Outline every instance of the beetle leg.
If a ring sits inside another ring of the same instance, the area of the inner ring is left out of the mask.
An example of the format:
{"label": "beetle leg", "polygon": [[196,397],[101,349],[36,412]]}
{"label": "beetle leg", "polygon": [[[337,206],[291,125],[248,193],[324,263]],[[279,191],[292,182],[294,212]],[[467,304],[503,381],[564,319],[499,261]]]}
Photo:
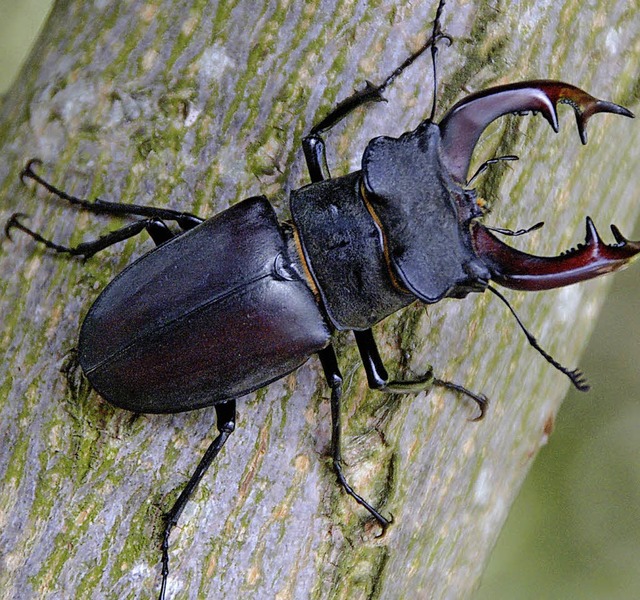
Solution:
{"label": "beetle leg", "polygon": [[177,523],[187,503],[204,475],[220,451],[235,428],[236,412],[236,400],[231,400],[226,402],[215,405],[217,424],[219,435],[215,438],[206,451],[188,482],[171,509],[166,515],[165,527],[161,546],[162,554],[162,581],[159,600],[164,600],[169,570],[169,540],[171,532]]}
{"label": "beetle leg", "polygon": [[427,391],[433,386],[445,388],[467,396],[477,404],[480,413],[472,421],[478,421],[484,417],[489,400],[482,394],[477,394],[458,384],[436,378],[433,374],[431,366],[423,376],[410,380],[390,380],[386,369],[381,358],[371,328],[363,331],[353,331],[367,376],[369,387],[384,392],[405,394]]}
{"label": "beetle leg", "polygon": [[312,184],[331,178],[327,163],[325,143],[321,136],[316,134],[311,134],[302,139],[302,144],[306,162]]}
{"label": "beetle leg", "polygon": [[[310,132],[303,138],[302,143],[305,158],[312,183],[322,181],[331,177],[328,167],[326,155],[326,148],[322,134],[328,131],[348,115],[359,107],[371,102],[385,102],[386,100],[382,94],[384,90],[399,73],[392,78],[388,78],[381,85],[376,86],[367,80],[364,89],[355,91],[352,95],[341,101],[337,105],[325,118],[311,128]],[[428,47],[426,45],[415,55],[414,59]]]}
{"label": "beetle leg", "polygon": [[[146,228],[147,232],[157,246],[161,245],[179,235],[172,232],[170,228],[160,219],[149,219]],[[198,225],[200,221],[189,224],[185,227],[182,227],[183,231],[187,231]]]}
{"label": "beetle leg", "polygon": [[146,228],[147,232],[157,246],[161,245],[168,241],[176,236],[164,222],[158,219],[153,219],[148,224]]}
{"label": "beetle leg", "polygon": [[133,237],[155,223],[156,219],[144,219],[136,221],[122,228],[112,231],[96,240],[81,243],[76,246],[69,247],[57,244],[45,238],[36,232],[28,228],[20,222],[19,218],[28,216],[21,213],[15,213],[7,222],[4,229],[6,236],[10,238],[10,233],[11,229],[18,229],[30,236],[36,241],[57,252],[70,254],[74,256],[81,256],[85,258],[89,258],[98,252],[114,244]]}
{"label": "beetle leg", "polygon": [[185,231],[192,228],[204,220],[192,214],[173,210],[132,204],[109,202],[97,198],[92,201],[73,196],[54,186],[34,172],[33,166],[42,162],[38,159],[31,159],[20,174],[22,182],[26,178],[30,178],[53,194],[75,206],[93,213],[126,216],[137,216],[174,221]]}
{"label": "beetle leg", "polygon": [[[318,123],[312,127],[309,133],[303,138],[302,143],[304,153],[311,180],[315,183],[330,178],[326,157],[326,151],[322,134],[328,131],[339,122],[358,108],[370,102],[387,102],[382,93],[394,82],[394,80],[427,50],[431,49],[435,76],[435,56],[437,49],[435,44],[442,39],[452,40],[449,36],[441,30],[440,19],[445,2],[440,0],[436,12],[432,33],[422,46],[405,59],[393,72],[389,74],[381,84],[375,85],[367,80],[364,88],[355,92],[338,103],[334,109]],[[435,108],[435,80],[434,82],[434,100],[431,119]]]}
{"label": "beetle leg", "polygon": [[69,247],[55,243],[25,226],[19,219],[28,216],[21,213],[14,213],[5,225],[5,235],[10,238],[11,229],[17,228],[48,248],[60,253],[65,253],[75,256],[81,256],[86,259],[94,255],[98,252],[117,243],[133,237],[146,230],[156,245],[162,244],[175,236],[163,221],[154,218],[138,220],[122,228],[110,232],[96,240],[81,243],[76,246]]}
{"label": "beetle leg", "polygon": [[146,229],[157,246],[175,236],[160,219],[175,221],[182,231],[187,231],[201,223],[202,219],[188,213],[152,207],[108,202],[97,199],[93,201],[84,200],[68,194],[52,185],[34,172],[33,165],[41,162],[36,159],[31,159],[21,173],[22,181],[25,177],[32,179],[55,195],[71,204],[93,213],[126,216],[143,216],[148,218],[139,220],[90,242],[84,242],[72,247],[57,244],[25,226],[20,219],[28,216],[22,213],[14,213],[6,223],[4,230],[6,236],[10,238],[11,229],[19,229],[40,243],[57,252],[88,258],[107,247],[135,236]]}
{"label": "beetle leg", "polygon": [[339,369],[335,352],[330,344],[318,353],[326,379],[331,389],[331,409],[332,423],[331,446],[333,466],[339,483],[345,491],[370,513],[382,527],[384,533],[391,522],[391,520],[384,517],[364,499],[356,493],[346,480],[342,468],[341,443],[341,427],[340,404],[343,380]]}

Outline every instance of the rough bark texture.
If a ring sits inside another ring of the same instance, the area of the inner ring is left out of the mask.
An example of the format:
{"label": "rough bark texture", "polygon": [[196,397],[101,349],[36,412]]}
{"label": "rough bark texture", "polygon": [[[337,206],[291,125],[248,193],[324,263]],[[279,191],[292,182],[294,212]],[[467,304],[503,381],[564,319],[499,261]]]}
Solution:
{"label": "rough bark texture", "polygon": [[[487,295],[425,308],[416,306],[388,319],[376,331],[388,365],[401,364],[406,375],[432,363],[439,375],[486,393],[493,401],[484,422],[470,423],[475,407],[447,392],[389,398],[368,390],[350,337],[339,335],[337,345],[346,385],[344,407],[346,472],[356,488],[396,521],[384,539],[359,507],[339,490],[330,467],[328,393],[315,358],[293,375],[240,401],[238,429],[188,507],[172,540],[171,598],[462,598],[471,596],[512,501],[539,447],[544,444],[569,383],[531,350],[503,306]],[[366,80],[379,81],[427,35],[436,4],[335,0],[311,2],[200,1],[112,2],[58,1],[40,40],[0,111],[0,189],[4,219],[14,210],[30,214],[29,225],[62,242],[93,239],[114,224],[73,210],[19,183],[18,173],[28,157],[42,158],[41,173],[76,195],[188,209],[206,217],[251,194],[267,193],[284,219],[288,191],[306,182],[299,139],[337,101]],[[151,248],[150,240],[133,240],[85,262],[52,255],[16,231],[13,243],[3,240],[0,253],[1,364],[0,377],[0,598],[150,598],[158,593],[162,513],[176,497],[215,431],[213,409],[171,416],[142,416],[112,408],[90,391],[79,372],[60,372],[75,341],[80,321],[101,288],[134,257]],[[443,22],[455,41],[439,53],[439,115],[464,93],[507,81],[545,77],[564,79],[638,111],[639,14],[629,2],[450,1]],[[505,152],[520,154],[520,163],[494,167],[480,187],[495,209],[486,222],[515,229],[545,219],[547,226],[519,242],[536,253],[556,253],[583,240],[583,216],[590,214],[605,234],[610,221],[629,233],[638,210],[636,165],[640,159],[640,124],[612,116],[596,116],[589,125],[590,145],[581,148],[569,109],[563,109],[558,137],[540,118],[504,119],[484,136],[477,161]],[[417,62],[387,94],[389,102],[363,109],[328,136],[331,167],[335,174],[356,169],[368,138],[410,130],[429,113],[432,86],[429,60]],[[514,306],[544,346],[568,366],[577,363],[608,284],[602,281],[538,295],[510,294]]]}

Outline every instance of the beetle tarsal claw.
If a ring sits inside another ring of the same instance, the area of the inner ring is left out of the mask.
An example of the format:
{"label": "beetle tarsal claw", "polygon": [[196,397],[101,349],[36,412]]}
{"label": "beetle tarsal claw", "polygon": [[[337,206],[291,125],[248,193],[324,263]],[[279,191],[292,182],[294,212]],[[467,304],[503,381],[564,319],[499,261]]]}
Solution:
{"label": "beetle tarsal claw", "polygon": [[33,170],[33,165],[42,165],[42,161],[37,158],[33,158],[28,161],[26,165],[21,172],[20,177],[21,181],[24,185],[25,181],[25,177],[33,179],[35,174]]}
{"label": "beetle tarsal claw", "polygon": [[384,523],[376,519],[375,519],[381,529],[380,533],[374,536],[376,540],[379,539],[384,538],[390,526],[394,523],[395,519],[393,514],[389,512],[389,518],[385,519]]}
{"label": "beetle tarsal claw", "polygon": [[476,422],[483,419],[487,410],[489,402],[488,398],[483,394],[477,394],[458,384],[436,378],[433,378],[433,385],[454,391],[461,394],[465,395],[475,402],[479,410],[479,414],[468,420],[472,422]]}
{"label": "beetle tarsal claw", "polygon": [[31,231],[26,228],[20,221],[19,219],[28,219],[29,215],[19,212],[15,212],[17,213],[12,214],[5,224],[4,231],[6,237],[10,240],[12,240],[11,235],[11,230],[15,228],[19,229],[28,234],[31,235]]}

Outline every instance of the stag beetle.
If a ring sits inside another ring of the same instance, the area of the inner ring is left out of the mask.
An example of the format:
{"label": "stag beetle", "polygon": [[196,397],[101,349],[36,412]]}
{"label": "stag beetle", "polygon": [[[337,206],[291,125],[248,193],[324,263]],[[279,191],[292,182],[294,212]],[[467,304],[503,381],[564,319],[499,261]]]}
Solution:
{"label": "stag beetle", "polygon": [[[311,183],[290,193],[291,222],[280,222],[265,196],[251,197],[205,221],[190,213],[151,207],[76,198],[53,186],[34,171],[31,160],[22,173],[62,199],[93,213],[145,217],[94,241],[71,247],[60,246],[24,226],[18,212],[7,221],[5,232],[18,228],[52,250],[86,258],[109,246],[146,230],[158,247],[131,264],[104,289],[87,314],[80,331],[78,354],[80,365],[94,389],[113,405],[139,413],[174,413],[214,405],[219,432],[168,515],[162,541],[162,600],[167,586],[169,536],[192,492],[235,428],[236,399],[273,382],[299,367],[313,354],[318,354],[331,394],[333,465],[340,485],[386,529],[390,522],[350,487],[342,472],[340,447],[342,378],[331,340],[335,330],[353,330],[370,388],[393,393],[409,393],[440,386],[470,396],[483,417],[487,398],[428,373],[411,381],[389,380],[370,327],[416,300],[427,304],[489,290],[507,302],[489,281],[517,290],[544,290],[572,284],[623,268],[640,252],[640,242],[629,241],[612,225],[616,244],[603,244],[589,218],[585,243],[556,257],[533,256],[509,247],[494,234],[522,234],[486,227],[480,222],[485,211],[467,180],[473,148],[489,122],[509,113],[539,112],[558,132],[557,103],[567,103],[574,109],[581,141],[586,144],[586,122],[598,111],[633,117],[627,108],[595,98],[573,85],[551,80],[536,80],[498,86],[467,96],[449,110],[439,124],[435,122],[435,83],[431,116],[398,138],[376,137],[366,146],[359,171],[332,179],[328,173],[323,134],[358,107],[382,99],[384,90],[419,56],[430,48],[435,76],[436,42],[448,36],[440,29],[441,0],[429,39],[380,85],[371,85],[345,99],[302,140]],[[581,373],[564,368],[538,345],[516,316],[530,343],[580,390],[589,389]],[[163,221],[174,221],[182,232],[174,235]]]}

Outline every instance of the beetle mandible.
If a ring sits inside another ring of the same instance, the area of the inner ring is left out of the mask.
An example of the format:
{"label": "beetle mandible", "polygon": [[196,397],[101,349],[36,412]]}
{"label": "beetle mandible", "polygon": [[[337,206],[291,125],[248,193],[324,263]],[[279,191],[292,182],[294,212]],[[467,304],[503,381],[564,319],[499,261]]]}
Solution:
{"label": "beetle mandible", "polygon": [[[573,85],[551,80],[534,80],[495,87],[467,96],[452,107],[438,124],[434,121],[436,90],[430,117],[398,138],[376,137],[365,148],[360,171],[331,179],[326,162],[324,134],[355,109],[383,98],[383,92],[422,54],[430,49],[435,72],[436,43],[447,36],[439,27],[444,1],[440,0],[430,38],[379,85],[368,85],[343,101],[311,130],[302,142],[311,183],[290,195],[292,223],[280,223],[265,196],[249,198],[205,221],[192,214],[151,207],[76,198],[53,186],[34,171],[35,160],[29,162],[22,173],[62,199],[92,213],[144,217],[95,241],[66,248],[25,227],[18,212],[7,221],[5,233],[18,228],[52,250],[86,258],[115,243],[147,231],[158,247],[134,262],[104,289],[83,320],[78,349],[79,362],[93,388],[111,404],[139,413],[174,413],[214,405],[219,431],[169,513],[163,535],[161,599],[165,597],[169,568],[169,537],[193,491],[234,430],[237,399],[286,375],[317,353],[331,392],[333,466],[341,487],[385,529],[390,521],[351,488],[343,473],[340,446],[342,377],[331,341],[334,330],[353,330],[370,388],[392,393],[411,393],[439,386],[470,396],[484,416],[486,397],[434,376],[430,371],[412,380],[390,380],[370,329],[385,317],[417,301],[429,304],[488,290],[505,300],[489,281],[517,290],[544,290],[568,285],[623,268],[640,252],[640,242],[629,241],[612,225],[616,244],[603,244],[589,218],[585,243],[557,257],[537,257],[513,249],[494,235],[522,233],[491,229],[480,222],[484,212],[467,175],[473,150],[484,129],[496,118],[511,113],[538,112],[558,131],[557,103],[568,103],[575,111],[580,138],[586,144],[586,122],[595,113],[606,112],[633,118],[632,112],[616,104],[597,99]],[[565,368],[543,350],[518,320],[530,343],[580,390],[588,389],[581,372]],[[174,221],[182,232],[174,235],[164,221]]]}

